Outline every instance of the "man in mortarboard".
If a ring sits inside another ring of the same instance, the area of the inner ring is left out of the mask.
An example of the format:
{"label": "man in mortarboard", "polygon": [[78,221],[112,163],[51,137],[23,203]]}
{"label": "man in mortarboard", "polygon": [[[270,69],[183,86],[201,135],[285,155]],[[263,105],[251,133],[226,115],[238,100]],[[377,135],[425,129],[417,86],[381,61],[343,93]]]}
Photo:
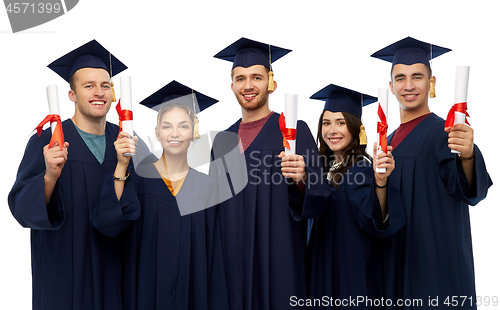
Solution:
{"label": "man in mortarboard", "polygon": [[[315,142],[306,124],[300,120],[297,125],[296,154],[283,157],[283,138],[279,123],[280,115],[271,111],[269,105],[269,95],[278,87],[273,78],[271,63],[287,54],[289,50],[242,38],[214,56],[233,63],[231,74],[232,82],[231,87],[241,108],[242,117],[225,132],[238,133],[236,139],[221,132],[215,139],[212,148],[213,162],[210,172],[218,178],[219,186],[229,190],[232,197],[222,202],[228,195],[223,192],[218,212],[221,219],[221,232],[231,309],[288,309],[301,298],[306,298],[305,261],[305,251],[307,235],[307,221],[301,221],[321,213],[330,201],[332,193],[323,179],[321,163]],[[235,169],[233,158],[226,154],[235,144],[245,156],[246,164],[239,169]],[[282,165],[287,177],[282,176]],[[225,182],[230,185],[221,186]]]}
{"label": "man in mortarboard", "polygon": [[[453,296],[463,296],[459,304],[462,308],[476,309],[474,270],[468,205],[475,205],[485,198],[489,188],[492,184],[479,148],[473,142],[473,129],[463,123],[445,128],[445,121],[430,111],[428,100],[429,95],[435,96],[434,86],[437,80],[432,74],[429,60],[451,50],[407,37],[371,55],[392,63],[390,89],[400,104],[401,126],[387,138],[394,149],[393,154],[397,164],[388,181],[399,189],[403,198],[406,220],[405,228],[388,239],[385,246],[386,264],[385,276],[386,298],[394,300],[399,298],[409,300],[421,299],[423,303],[405,307],[418,309],[429,305],[431,299],[439,302],[438,308],[444,307],[447,300],[451,305]],[[459,155],[451,153],[451,149],[460,151]]]}
{"label": "man in mortarboard", "polygon": [[[106,116],[112,104],[113,92],[110,77],[126,69],[122,63],[96,41],[92,40],[50,64],[49,67],[70,83],[69,99],[75,104],[75,112],[72,118],[61,122],[65,141],[62,147],[57,142],[49,148],[50,129],[31,137],[20,165],[15,183],[8,197],[11,212],[21,225],[31,229],[33,309],[55,310],[59,309],[104,310],[122,309],[121,296],[121,265],[118,239],[105,237],[94,228],[89,220],[100,193],[103,176],[114,170],[117,161],[114,143],[119,131],[118,126],[106,122]],[[124,176],[116,176],[122,180]]]}

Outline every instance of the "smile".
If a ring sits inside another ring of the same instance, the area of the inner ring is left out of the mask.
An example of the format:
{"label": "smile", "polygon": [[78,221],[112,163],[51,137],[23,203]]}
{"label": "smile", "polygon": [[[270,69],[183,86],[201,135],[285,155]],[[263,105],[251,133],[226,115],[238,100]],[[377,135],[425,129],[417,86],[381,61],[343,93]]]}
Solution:
{"label": "smile", "polygon": [[170,145],[175,146],[179,145],[184,141],[173,140],[169,140],[167,141]]}
{"label": "smile", "polygon": [[91,101],[90,103],[93,105],[105,105],[106,102],[104,101]]}
{"label": "smile", "polygon": [[344,138],[340,137],[330,137],[327,139],[331,142],[329,143],[336,144],[338,143]]}
{"label": "smile", "polygon": [[254,98],[254,96],[255,98],[257,94],[246,94],[244,95],[243,95],[245,99],[249,99],[250,100]]}

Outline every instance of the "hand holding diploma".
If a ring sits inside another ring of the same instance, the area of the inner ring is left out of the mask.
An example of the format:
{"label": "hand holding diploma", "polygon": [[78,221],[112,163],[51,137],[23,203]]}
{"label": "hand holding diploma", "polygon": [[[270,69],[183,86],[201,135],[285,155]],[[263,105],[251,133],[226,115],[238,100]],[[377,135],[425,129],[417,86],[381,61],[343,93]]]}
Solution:
{"label": "hand holding diploma", "polygon": [[467,112],[467,97],[469,74],[470,67],[466,66],[457,66],[455,86],[455,103],[449,112],[445,124],[445,131],[449,133],[448,143],[452,153],[462,154],[462,158],[470,158],[473,154],[473,130],[468,126],[469,124],[466,118],[469,116]]}
{"label": "hand holding diploma", "polygon": [[36,127],[37,133],[40,136],[44,125],[49,122],[51,123],[52,133],[52,137],[49,143],[48,147],[51,148],[57,142],[60,149],[62,152],[64,145],[64,137],[62,129],[62,126],[59,109],[57,86],[52,84],[47,87],[47,96],[49,108],[49,113],[43,121]]}
{"label": "hand holding diploma", "polygon": [[[131,78],[128,76],[122,76],[120,79],[120,85],[121,97],[116,107],[117,112],[119,116],[119,122],[120,132],[124,131],[124,132],[128,133],[129,138],[134,136],[133,127],[133,120],[131,92]],[[134,149],[134,153],[125,153],[125,156],[132,156],[136,154]]]}
{"label": "hand holding diploma", "polygon": [[[377,114],[378,114],[377,131],[377,154],[382,154],[380,153],[388,154],[387,137],[387,132],[388,126],[387,122],[388,102],[388,88],[379,88],[378,93],[378,98],[379,102]],[[376,168],[375,173],[386,173],[386,168],[378,164],[378,158],[374,156],[374,161]],[[385,163],[383,160],[384,157],[381,157],[381,164]]]}

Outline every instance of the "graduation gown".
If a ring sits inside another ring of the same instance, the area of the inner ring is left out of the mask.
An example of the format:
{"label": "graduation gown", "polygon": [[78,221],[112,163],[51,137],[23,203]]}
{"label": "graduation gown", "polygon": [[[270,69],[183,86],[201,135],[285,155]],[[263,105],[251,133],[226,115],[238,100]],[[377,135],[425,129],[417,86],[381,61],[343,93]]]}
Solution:
{"label": "graduation gown", "polygon": [[[298,189],[292,180],[284,178],[281,172],[281,160],[278,156],[283,149],[283,139],[279,126],[279,114],[274,113],[267,121],[259,133],[244,153],[244,162],[242,167],[234,167],[234,154],[227,153],[238,145],[237,134],[241,118],[225,132],[219,133],[214,139],[211,172],[217,179],[220,195],[221,184],[229,181],[233,197],[222,202],[218,205],[221,222],[221,232],[231,309],[238,310],[259,309],[257,310],[301,308],[291,306],[291,297],[306,298],[305,255],[307,232],[307,221],[300,220],[313,217],[322,212],[332,199],[332,193],[327,184],[323,182],[321,163],[314,140],[306,124],[301,121],[297,123],[296,153],[303,155],[306,163],[307,180],[304,197],[300,194]],[[242,191],[237,187],[246,184]],[[233,172],[240,169],[239,174]]]}
{"label": "graduation gown", "polygon": [[[422,299],[422,304],[405,307],[418,309],[429,305],[429,300],[438,297],[440,307],[446,307],[445,300],[454,296],[467,296],[463,308],[475,310],[475,287],[471,232],[468,205],[475,205],[485,198],[488,190],[492,183],[486,168],[484,160],[478,147],[474,145],[475,159],[475,180],[472,187],[469,187],[458,156],[451,153],[447,143],[448,135],[444,130],[444,120],[434,114],[430,114],[415,127],[393,151],[397,167],[389,177],[389,183],[395,185],[402,196],[406,219],[406,227],[385,241],[385,253],[386,259],[385,274],[386,297],[392,299],[395,305],[397,298]],[[393,133],[387,138],[390,144]]]}
{"label": "graduation gown", "polygon": [[[163,309],[197,310],[210,309],[228,309],[228,301],[220,240],[216,242],[213,237],[220,234],[216,227],[216,208],[212,207],[215,203],[212,198],[215,194],[214,182],[210,177],[195,170],[190,169],[178,194],[174,198],[153,164],[136,166],[137,174],[133,173],[127,181],[120,202],[115,196],[113,175],[106,176],[102,190],[101,198],[92,219],[94,225],[109,236],[122,235],[124,242],[124,309],[144,310]],[[180,216],[179,205],[186,209],[200,211]],[[137,220],[129,215],[139,213]],[[136,174],[153,177],[147,179]]]}
{"label": "graduation gown", "polygon": [[[310,297],[312,301],[312,309],[384,309],[378,306],[383,295],[383,248],[382,239],[393,234],[404,226],[405,220],[401,198],[390,182],[388,188],[388,209],[389,217],[384,225],[383,221],[379,201],[374,189],[374,176],[372,164],[364,159],[356,163],[345,172],[344,177],[335,192],[335,203],[317,218],[308,247],[308,254],[311,258],[310,289]],[[332,192],[335,187],[331,184]],[[350,301],[355,299],[356,303]]]}
{"label": "graduation gown", "polygon": [[8,197],[9,206],[13,215],[22,226],[31,230],[33,309],[40,310],[80,310],[105,310],[122,309],[120,286],[121,264],[118,239],[105,237],[90,224],[89,217],[99,198],[103,177],[114,170],[117,162],[115,149],[113,144],[118,134],[118,126],[106,122],[106,150],[103,163],[99,163],[80,136],[71,120],[67,120],[62,123],[65,139],[69,142],[68,159],[56,184],[50,203],[46,206],[44,198],[44,186],[43,181],[45,170],[43,147],[48,144],[51,137],[50,128],[42,132],[41,136],[34,135],[30,140],[19,168],[15,183]]}

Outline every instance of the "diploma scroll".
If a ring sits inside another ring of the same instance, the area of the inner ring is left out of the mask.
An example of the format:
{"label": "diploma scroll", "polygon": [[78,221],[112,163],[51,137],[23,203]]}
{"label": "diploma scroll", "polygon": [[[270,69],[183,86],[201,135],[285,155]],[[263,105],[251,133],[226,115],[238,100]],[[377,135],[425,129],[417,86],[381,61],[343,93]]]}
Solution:
{"label": "diploma scroll", "polygon": [[[132,106],[131,83],[131,76],[122,76],[120,79],[120,103],[121,107],[122,115],[120,115],[121,119],[121,126],[122,130],[129,134],[132,139],[134,135],[133,127]],[[131,156],[136,155],[133,153],[125,153],[124,156]],[[128,112],[128,116],[124,116],[126,112]]]}
{"label": "diploma scroll", "polygon": [[298,95],[294,94],[285,94],[285,123],[287,129],[294,129],[291,131],[296,133],[291,136],[293,137],[288,137],[287,140],[290,148],[285,147],[285,156],[291,154],[296,154],[296,134],[297,123],[298,101]]}
{"label": "diploma scroll", "polygon": [[[467,103],[468,84],[470,67],[468,66],[456,66],[455,93],[455,104],[454,108],[458,104],[462,105]],[[454,124],[466,124],[466,119],[467,113],[462,108],[460,112],[455,108],[454,112]],[[460,154],[460,152],[452,149],[451,152],[453,153]]]}
{"label": "diploma scroll", "polygon": [[[377,155],[383,152],[387,152],[387,126],[388,104],[388,88],[378,88],[378,99],[379,105],[377,115],[378,113],[377,132]],[[386,173],[386,168],[376,168],[376,173]]]}
{"label": "diploma scroll", "polygon": [[[58,90],[57,85],[53,84],[47,86],[46,90],[49,109],[49,114],[54,115],[60,115],[59,105],[58,94]],[[55,131],[58,124],[57,122],[52,122],[51,124],[52,134]]]}

